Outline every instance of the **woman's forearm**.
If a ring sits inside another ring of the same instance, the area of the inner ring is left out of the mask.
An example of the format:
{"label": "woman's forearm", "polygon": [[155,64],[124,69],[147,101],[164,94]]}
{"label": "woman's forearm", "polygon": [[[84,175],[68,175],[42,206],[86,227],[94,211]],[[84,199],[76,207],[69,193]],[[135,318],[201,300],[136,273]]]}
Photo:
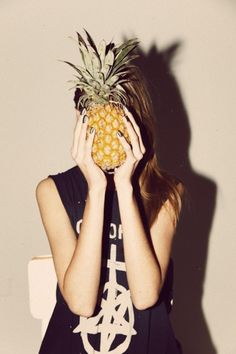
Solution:
{"label": "woman's forearm", "polygon": [[127,278],[131,294],[132,301],[136,308],[143,309],[150,307],[157,301],[161,282],[161,274],[160,267],[150,246],[141,219],[140,214],[132,186],[131,184],[124,185],[124,184],[117,188],[118,197],[123,236],[124,254],[126,266]]}
{"label": "woman's forearm", "polygon": [[68,303],[73,312],[83,316],[91,316],[96,305],[101,273],[101,268],[102,240],[104,217],[104,208],[106,187],[94,189],[88,189],[85,208],[79,236],[77,241],[75,250],[73,256],[65,274],[64,281],[64,290]]}

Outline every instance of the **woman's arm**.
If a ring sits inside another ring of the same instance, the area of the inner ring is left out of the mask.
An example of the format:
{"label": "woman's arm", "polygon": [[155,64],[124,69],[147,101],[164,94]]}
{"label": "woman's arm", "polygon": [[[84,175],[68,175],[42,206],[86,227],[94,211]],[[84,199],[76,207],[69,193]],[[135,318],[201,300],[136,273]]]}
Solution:
{"label": "woman's arm", "polygon": [[104,213],[105,187],[94,188],[88,189],[88,192],[79,237],[77,239],[59,195],[54,182],[51,178],[46,178],[37,185],[36,192],[36,196],[42,220],[49,242],[52,254],[59,287],[64,298],[72,312],[79,315],[88,317],[92,315],[96,304],[100,280],[101,266],[102,232],[103,231]]}
{"label": "woman's arm", "polygon": [[[134,194],[132,185],[129,183],[126,184],[122,183],[119,188],[117,184],[117,189],[121,219],[123,235],[124,253],[126,266],[127,278],[129,285],[132,300],[135,307],[140,310],[145,309],[153,305],[157,302],[161,289],[163,285],[170,257],[172,241],[175,231],[172,221],[174,216],[174,212],[168,199],[160,211],[150,230],[151,239],[155,253],[151,248],[140,217],[140,214]],[[183,185],[181,183],[177,186],[181,194],[183,190]],[[180,207],[182,201],[179,199]]]}

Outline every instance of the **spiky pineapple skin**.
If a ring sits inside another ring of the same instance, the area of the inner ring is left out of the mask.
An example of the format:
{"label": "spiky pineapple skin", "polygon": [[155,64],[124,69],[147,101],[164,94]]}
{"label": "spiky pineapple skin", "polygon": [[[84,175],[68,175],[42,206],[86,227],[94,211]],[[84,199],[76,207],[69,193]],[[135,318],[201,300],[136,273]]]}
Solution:
{"label": "spiky pineapple skin", "polygon": [[86,114],[88,117],[88,123],[87,127],[86,138],[87,138],[91,127],[95,127],[95,134],[92,147],[92,157],[95,163],[105,172],[112,170],[116,167],[122,165],[126,158],[126,154],[122,144],[121,144],[117,135],[118,129],[122,132],[128,143],[130,143],[128,132],[123,120],[124,112],[120,106],[113,103],[107,103],[105,104],[93,104],[88,107]]}

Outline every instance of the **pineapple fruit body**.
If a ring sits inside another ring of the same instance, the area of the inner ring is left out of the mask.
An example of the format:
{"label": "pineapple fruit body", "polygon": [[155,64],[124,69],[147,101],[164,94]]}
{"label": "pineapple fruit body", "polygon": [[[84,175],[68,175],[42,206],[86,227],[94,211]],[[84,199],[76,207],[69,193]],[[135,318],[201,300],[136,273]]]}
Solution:
{"label": "pineapple fruit body", "polygon": [[112,103],[108,103],[104,104],[98,104],[90,105],[87,110],[88,122],[86,136],[87,138],[91,127],[95,127],[95,134],[92,147],[92,157],[95,163],[105,172],[111,173],[114,168],[122,165],[126,158],[126,154],[122,144],[117,136],[118,130],[121,131],[128,143],[130,143],[130,139],[123,118],[124,112],[120,105]]}

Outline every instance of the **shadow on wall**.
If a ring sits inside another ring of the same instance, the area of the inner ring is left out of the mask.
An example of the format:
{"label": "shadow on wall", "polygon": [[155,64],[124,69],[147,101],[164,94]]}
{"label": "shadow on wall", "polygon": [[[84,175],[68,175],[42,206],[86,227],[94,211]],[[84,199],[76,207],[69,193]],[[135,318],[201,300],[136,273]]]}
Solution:
{"label": "shadow on wall", "polygon": [[139,50],[140,57],[136,62],[141,69],[149,83],[149,87],[152,96],[157,122],[157,133],[159,150],[158,154],[161,167],[181,179],[185,184],[187,191],[187,201],[184,205],[180,221],[177,228],[173,246],[172,258],[174,262],[174,304],[171,317],[176,336],[182,348],[183,354],[217,354],[216,349],[212,341],[202,307],[202,302],[210,232],[215,208],[216,194],[216,184],[208,178],[195,172],[192,167],[189,158],[189,150],[191,134],[188,118],[177,82],[171,70],[171,66],[181,44],[177,42],[159,52],[156,46],[152,47],[147,55]]}

